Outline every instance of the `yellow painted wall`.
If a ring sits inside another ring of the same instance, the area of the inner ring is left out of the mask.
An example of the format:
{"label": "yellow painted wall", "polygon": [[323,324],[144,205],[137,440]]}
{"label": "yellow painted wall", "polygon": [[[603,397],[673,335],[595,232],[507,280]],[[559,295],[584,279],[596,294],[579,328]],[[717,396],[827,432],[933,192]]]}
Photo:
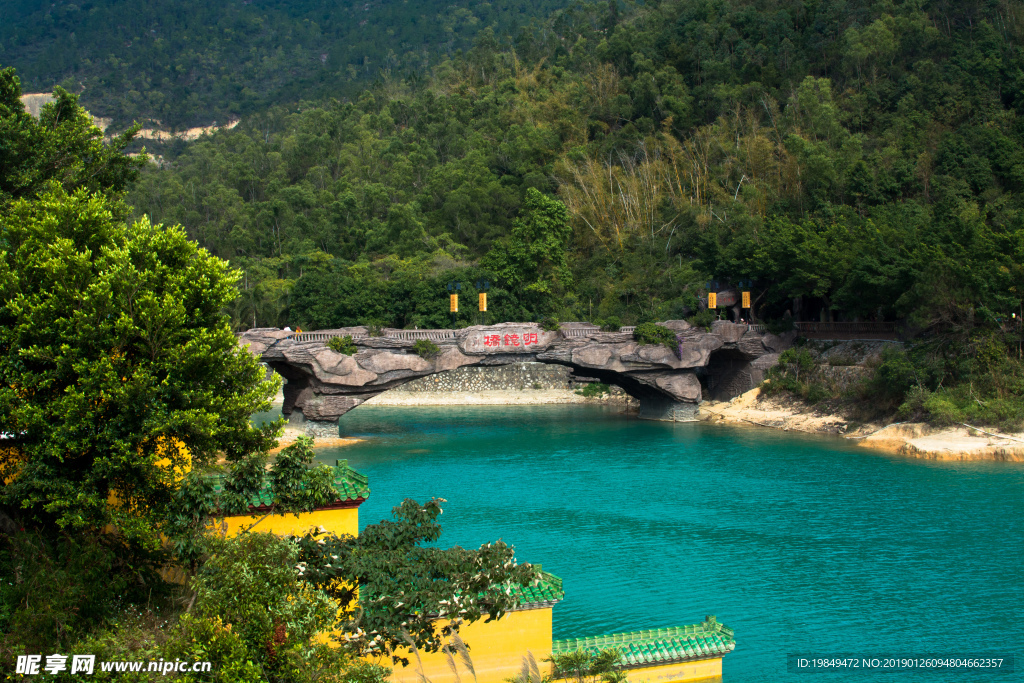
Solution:
{"label": "yellow painted wall", "polygon": [[[680,662],[656,666],[631,669],[625,669],[629,683],[695,683],[699,681],[720,680],[722,675],[722,657],[717,658],[686,662]],[[563,683],[564,679],[560,679],[555,683]]]}
{"label": "yellow painted wall", "polygon": [[[482,620],[461,628],[460,636],[468,647],[476,675],[476,683],[501,683],[521,671],[523,658],[528,652],[532,653],[542,671],[548,666],[544,661],[551,655],[552,635],[552,608],[509,611],[502,619],[488,623]],[[421,653],[422,671],[432,683],[455,683],[456,679],[443,653]],[[416,657],[409,653],[409,667],[396,666],[390,678],[391,683],[423,683]],[[462,683],[472,683],[473,677],[461,663],[461,659],[456,653],[455,658]]]}
{"label": "yellow painted wall", "polygon": [[[291,514],[272,514],[258,523],[253,530],[257,532],[271,532],[281,535],[292,534],[297,535],[320,526],[338,535],[348,534],[354,536],[358,535],[358,506],[349,508],[322,509],[307,513]],[[226,516],[227,536],[234,536],[242,529],[248,527],[261,518],[264,512],[253,515]]]}

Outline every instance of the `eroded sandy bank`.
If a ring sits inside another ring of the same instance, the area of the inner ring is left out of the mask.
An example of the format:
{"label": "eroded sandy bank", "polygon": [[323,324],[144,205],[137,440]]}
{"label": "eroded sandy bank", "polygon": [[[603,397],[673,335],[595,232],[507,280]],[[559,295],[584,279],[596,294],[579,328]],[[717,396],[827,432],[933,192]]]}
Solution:
{"label": "eroded sandy bank", "polygon": [[979,460],[1024,461],[1024,434],[1004,434],[992,429],[978,430],[963,426],[940,428],[921,423],[863,424],[852,426],[840,415],[818,413],[799,401],[761,396],[760,389],[754,389],[728,402],[706,402],[701,405],[700,418],[712,422],[752,424],[764,427],[820,434],[832,434],[849,440],[863,447],[914,458],[941,460]]}

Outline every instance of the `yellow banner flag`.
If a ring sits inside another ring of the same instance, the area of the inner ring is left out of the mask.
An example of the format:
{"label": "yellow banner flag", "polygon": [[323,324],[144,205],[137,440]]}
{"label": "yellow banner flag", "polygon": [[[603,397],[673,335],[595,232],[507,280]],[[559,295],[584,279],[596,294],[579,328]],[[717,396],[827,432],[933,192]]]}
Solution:
{"label": "yellow banner flag", "polygon": [[711,291],[708,295],[708,308],[713,309],[717,307],[717,293]]}
{"label": "yellow banner flag", "polygon": [[487,312],[487,293],[479,293],[479,312]]}
{"label": "yellow banner flag", "polygon": [[742,308],[747,309],[751,308],[750,297],[750,291],[742,291]]}
{"label": "yellow banner flag", "polygon": [[453,293],[450,297],[450,312],[454,313],[458,312],[458,295]]}

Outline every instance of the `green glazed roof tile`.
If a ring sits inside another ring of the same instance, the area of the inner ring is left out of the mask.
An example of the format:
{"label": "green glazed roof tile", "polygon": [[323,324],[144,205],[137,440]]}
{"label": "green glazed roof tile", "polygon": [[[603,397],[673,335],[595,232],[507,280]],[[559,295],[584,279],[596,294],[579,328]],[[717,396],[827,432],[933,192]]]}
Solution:
{"label": "green glazed roof tile", "polygon": [[602,650],[617,649],[621,655],[619,668],[643,667],[673,662],[720,657],[735,649],[734,631],[717,622],[714,616],[709,616],[700,624],[679,627],[614,634],[602,636],[553,641],[552,650],[554,655],[583,650],[596,654]]}
{"label": "green glazed roof tile", "polygon": [[[348,501],[358,501],[365,500],[369,495],[368,477],[356,471],[349,466],[347,460],[337,460],[334,468],[334,488],[339,492],[339,497],[333,504],[342,503]],[[255,508],[268,507],[274,502],[270,483],[266,482],[262,488],[250,498],[250,505]],[[215,494],[222,492],[224,475],[216,475],[211,477],[213,481]]]}
{"label": "green glazed roof tile", "polygon": [[528,609],[552,605],[564,599],[564,592],[562,588],[562,579],[541,569],[541,578],[525,588],[517,585],[512,587],[512,594],[517,596],[519,601],[518,609]]}

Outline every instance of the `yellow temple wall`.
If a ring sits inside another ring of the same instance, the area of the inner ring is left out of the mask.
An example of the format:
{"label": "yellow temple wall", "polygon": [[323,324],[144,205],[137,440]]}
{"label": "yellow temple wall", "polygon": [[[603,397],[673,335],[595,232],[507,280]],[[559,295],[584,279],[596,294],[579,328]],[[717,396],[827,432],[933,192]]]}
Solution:
{"label": "yellow temple wall", "polygon": [[[656,666],[624,669],[629,683],[695,683],[701,681],[708,681],[721,680],[722,672],[722,657],[688,662],[678,662]],[[554,683],[561,683],[566,679],[559,679]]]}
{"label": "yellow temple wall", "polygon": [[[460,629],[460,637],[467,644],[476,675],[476,683],[503,683],[520,672],[527,652],[532,654],[542,672],[550,667],[544,660],[550,657],[552,642],[552,608],[544,608],[512,611],[499,620],[486,623],[481,620]],[[433,683],[457,683],[444,653],[421,653],[419,663],[412,653],[405,653],[411,663],[406,667],[396,665],[389,680],[393,683],[422,683],[421,672]],[[473,683],[474,677],[464,666],[457,652],[454,656],[462,683]]]}
{"label": "yellow temple wall", "polygon": [[[321,509],[306,513],[292,514],[273,514],[260,521],[253,530],[260,532],[271,532],[281,535],[299,535],[320,526],[338,535],[348,534],[354,536],[358,536],[358,507],[354,506],[346,508]],[[234,536],[261,518],[265,513],[224,517],[227,527],[227,536]]]}

